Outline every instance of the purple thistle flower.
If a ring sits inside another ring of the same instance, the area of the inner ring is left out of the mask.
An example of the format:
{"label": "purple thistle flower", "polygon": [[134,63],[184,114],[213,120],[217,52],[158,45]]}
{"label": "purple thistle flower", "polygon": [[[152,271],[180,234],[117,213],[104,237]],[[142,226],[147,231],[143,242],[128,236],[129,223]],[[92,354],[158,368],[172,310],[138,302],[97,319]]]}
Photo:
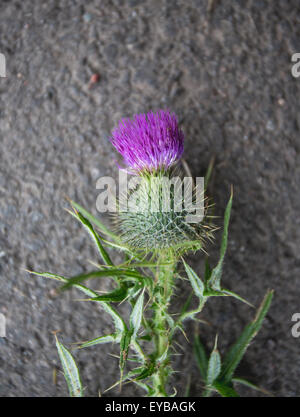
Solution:
{"label": "purple thistle flower", "polygon": [[179,160],[182,155],[184,138],[183,132],[179,129],[176,115],[167,110],[160,110],[155,113],[151,112],[144,114],[135,115],[133,119],[122,119],[112,133],[111,141],[113,145],[123,157],[126,164],[136,172],[146,171],[151,172],[155,170],[167,169]]}

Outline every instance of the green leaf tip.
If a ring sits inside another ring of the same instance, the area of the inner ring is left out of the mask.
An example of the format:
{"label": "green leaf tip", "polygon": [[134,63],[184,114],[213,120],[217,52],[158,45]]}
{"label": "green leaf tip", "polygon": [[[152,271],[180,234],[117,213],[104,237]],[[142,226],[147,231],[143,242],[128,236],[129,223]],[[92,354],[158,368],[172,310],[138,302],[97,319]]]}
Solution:
{"label": "green leaf tip", "polygon": [[99,337],[83,343],[79,346],[79,350],[80,349],[96,345],[101,344],[103,344],[113,342],[113,343],[119,341],[120,339],[119,335],[117,334],[110,334],[102,336]]}
{"label": "green leaf tip", "polygon": [[221,358],[216,346],[217,341],[216,337],[215,346],[211,354],[208,362],[207,373],[206,382],[208,385],[212,385],[217,379],[221,371]]}
{"label": "green leaf tip", "polygon": [[247,325],[244,329],[242,333],[235,343],[230,349],[224,360],[222,371],[220,376],[222,381],[226,382],[230,382],[237,367],[244,355],[252,339],[254,338],[261,328],[264,319],[270,307],[273,295],[273,291],[268,291],[265,296],[261,304],[258,309],[256,314],[254,320]]}
{"label": "green leaf tip", "polygon": [[114,241],[119,242],[119,237],[115,234],[110,231],[107,226],[106,226],[97,218],[90,213],[80,205],[74,201],[73,200],[69,200],[70,203],[72,207],[76,208],[76,210],[82,214],[87,219],[93,224],[103,233],[113,239]]}
{"label": "green leaf tip", "polygon": [[187,274],[193,289],[197,297],[202,300],[204,297],[204,284],[192,268],[185,262],[183,258],[182,259],[183,263]]}
{"label": "green leaf tip", "polygon": [[62,343],[61,344],[55,334],[56,341],[56,345],[58,353],[63,369],[64,376],[66,380],[69,391],[71,397],[83,397],[83,390],[78,369],[74,359],[70,352],[64,347]]}
{"label": "green leaf tip", "polygon": [[223,263],[225,256],[227,248],[228,238],[228,232],[231,210],[232,206],[233,194],[233,189],[231,188],[230,198],[228,202],[225,210],[224,221],[223,231],[221,245],[220,253],[220,257],[218,262],[216,266],[212,271],[208,283],[208,285],[214,289],[220,290],[220,284],[222,273]]}

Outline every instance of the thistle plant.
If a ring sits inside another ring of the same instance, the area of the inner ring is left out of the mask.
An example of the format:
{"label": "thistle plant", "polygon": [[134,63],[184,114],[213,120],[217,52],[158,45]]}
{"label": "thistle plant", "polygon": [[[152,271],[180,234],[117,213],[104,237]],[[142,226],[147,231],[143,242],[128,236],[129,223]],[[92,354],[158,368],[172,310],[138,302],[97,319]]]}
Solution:
{"label": "thistle plant", "polygon": [[[51,273],[32,272],[36,275],[54,279],[62,283],[61,291],[74,287],[88,296],[88,300],[98,304],[113,320],[114,328],[112,332],[81,344],[78,348],[87,348],[106,343],[118,344],[120,351],[119,359],[120,377],[113,386],[131,382],[144,389],[147,396],[168,396],[177,394],[170,384],[170,377],[174,371],[172,365],[173,344],[178,332],[184,332],[186,320],[197,320],[209,298],[219,296],[232,296],[248,304],[242,297],[224,288],[221,283],[223,264],[227,246],[229,221],[233,197],[231,193],[225,212],[219,262],[212,268],[207,260],[205,245],[213,236],[209,207],[203,190],[201,203],[204,207],[201,221],[194,223],[186,219],[193,208],[197,210],[196,187],[187,184],[184,190],[193,194],[189,204],[177,193],[178,164],[183,154],[184,136],[174,113],[161,111],[138,115],[131,119],[123,119],[112,132],[111,143],[123,157],[126,171],[136,180],[136,185],[117,201],[116,225],[114,230],[110,230],[98,219],[77,203],[71,201],[72,210],[68,211],[86,230],[99,251],[98,269],[70,278]],[[206,392],[232,393],[232,372],[229,378],[226,369],[234,362],[236,366],[255,332],[243,339],[231,353],[223,370],[215,347],[214,352],[201,368],[205,370]],[[57,347],[71,396],[83,396],[83,391],[78,370],[71,353],[57,340]],[[197,303],[196,308],[191,308],[186,301],[180,310],[172,313],[174,297],[180,279],[190,286]],[[206,256],[205,269],[201,278],[189,265],[185,255],[191,252]],[[89,280],[110,278],[114,286],[111,292],[101,295],[87,286]],[[127,318],[121,316],[117,305],[124,302],[128,303],[130,312]],[[116,266],[111,255],[111,250],[116,250],[123,255],[122,262]],[[263,306],[264,315],[260,317],[260,325],[269,307],[272,296],[270,292]],[[206,188],[209,175],[209,171],[204,183]],[[166,188],[165,183],[172,183],[172,187]],[[169,204],[167,211],[165,205],[167,200]],[[128,203],[124,210],[124,202]],[[198,353],[200,344],[198,340]]]}

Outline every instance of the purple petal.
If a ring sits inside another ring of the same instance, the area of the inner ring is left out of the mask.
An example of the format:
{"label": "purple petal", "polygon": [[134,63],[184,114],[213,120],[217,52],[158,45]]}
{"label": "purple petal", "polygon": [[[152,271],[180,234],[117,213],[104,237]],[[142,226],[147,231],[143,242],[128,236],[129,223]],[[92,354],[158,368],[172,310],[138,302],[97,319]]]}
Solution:
{"label": "purple petal", "polygon": [[122,119],[112,133],[111,141],[113,145],[123,157],[126,164],[136,171],[150,171],[162,169],[167,169],[179,160],[182,155],[184,138],[183,132],[179,129],[176,115],[166,110],[160,110],[155,113],[151,112],[144,114],[135,115],[133,119]]}

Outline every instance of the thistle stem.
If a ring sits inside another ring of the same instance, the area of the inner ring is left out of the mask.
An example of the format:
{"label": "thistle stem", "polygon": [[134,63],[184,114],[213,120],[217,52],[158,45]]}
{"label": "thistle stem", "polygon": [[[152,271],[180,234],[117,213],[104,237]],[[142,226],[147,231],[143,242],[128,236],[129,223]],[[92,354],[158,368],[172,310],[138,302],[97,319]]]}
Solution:
{"label": "thistle stem", "polygon": [[158,397],[167,397],[166,386],[170,371],[169,360],[170,330],[168,320],[168,308],[173,291],[174,272],[176,263],[174,258],[164,256],[163,259],[161,258],[159,264],[169,263],[168,265],[158,266],[157,280],[155,301],[155,312],[153,322],[153,328],[155,344],[155,358],[157,370],[152,377],[154,391],[153,396]]}

